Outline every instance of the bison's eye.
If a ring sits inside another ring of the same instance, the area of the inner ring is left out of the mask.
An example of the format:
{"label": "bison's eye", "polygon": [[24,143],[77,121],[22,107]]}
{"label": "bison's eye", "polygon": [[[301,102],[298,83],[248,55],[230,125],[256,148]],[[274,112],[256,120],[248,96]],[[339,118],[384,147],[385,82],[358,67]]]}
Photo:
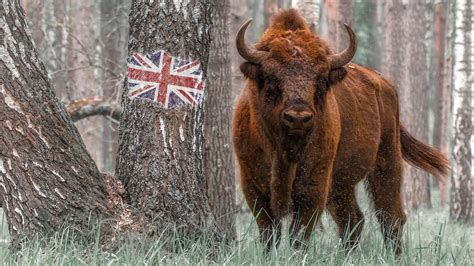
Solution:
{"label": "bison's eye", "polygon": [[317,80],[316,87],[317,85],[317,89],[326,89],[328,85],[328,81],[327,78],[320,78]]}
{"label": "bison's eye", "polygon": [[329,85],[328,83],[328,79],[326,78],[319,78],[316,82],[316,89],[315,98],[315,102],[317,106],[321,107],[324,101],[325,96]]}
{"label": "bison's eye", "polygon": [[266,80],[265,83],[264,88],[265,98],[267,102],[277,102],[281,95],[281,89],[280,89],[277,81],[272,79],[268,80]]}

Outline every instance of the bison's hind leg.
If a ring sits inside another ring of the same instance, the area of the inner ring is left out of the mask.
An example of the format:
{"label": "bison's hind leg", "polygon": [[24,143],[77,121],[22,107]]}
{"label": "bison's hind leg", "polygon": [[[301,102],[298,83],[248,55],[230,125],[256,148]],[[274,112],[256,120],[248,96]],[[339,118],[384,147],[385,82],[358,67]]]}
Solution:
{"label": "bison's hind leg", "polygon": [[396,134],[392,141],[386,143],[382,143],[379,150],[376,164],[376,168],[373,174],[368,177],[368,189],[373,201],[377,218],[380,223],[386,246],[393,249],[398,256],[401,252],[401,248],[403,228],[406,221],[406,216],[403,209],[401,190],[402,180],[402,158]]}

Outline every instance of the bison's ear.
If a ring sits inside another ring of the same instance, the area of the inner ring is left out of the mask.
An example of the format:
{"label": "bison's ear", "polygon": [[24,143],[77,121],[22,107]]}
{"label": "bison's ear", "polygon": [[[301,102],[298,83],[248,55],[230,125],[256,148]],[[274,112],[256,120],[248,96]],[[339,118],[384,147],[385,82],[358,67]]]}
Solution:
{"label": "bison's ear", "polygon": [[261,77],[261,70],[259,65],[248,62],[245,62],[241,64],[240,69],[244,76],[249,79],[254,80],[258,80],[259,77]]}
{"label": "bison's ear", "polygon": [[329,74],[329,80],[328,78],[330,85],[331,85],[341,81],[347,74],[347,70],[343,67],[341,68],[339,68],[331,70]]}

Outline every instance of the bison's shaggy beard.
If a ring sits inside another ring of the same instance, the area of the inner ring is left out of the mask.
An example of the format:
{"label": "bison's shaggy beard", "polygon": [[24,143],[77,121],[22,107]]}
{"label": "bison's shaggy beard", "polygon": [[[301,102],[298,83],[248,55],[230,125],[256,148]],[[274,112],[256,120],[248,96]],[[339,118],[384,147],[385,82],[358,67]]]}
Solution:
{"label": "bison's shaggy beard", "polygon": [[311,133],[309,133],[305,136],[297,136],[285,135],[280,143],[280,150],[284,156],[282,157],[289,163],[294,163],[299,162],[305,153],[307,148]]}

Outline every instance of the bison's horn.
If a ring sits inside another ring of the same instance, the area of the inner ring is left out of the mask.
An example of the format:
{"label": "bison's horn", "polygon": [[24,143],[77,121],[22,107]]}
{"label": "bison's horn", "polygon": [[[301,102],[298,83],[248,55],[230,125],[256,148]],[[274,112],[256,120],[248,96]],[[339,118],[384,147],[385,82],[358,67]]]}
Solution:
{"label": "bison's horn", "polygon": [[329,56],[329,61],[331,69],[334,69],[342,67],[351,61],[354,56],[356,52],[357,46],[355,33],[353,31],[347,24],[344,24],[350,39],[349,46],[343,51],[341,53]]}
{"label": "bison's horn", "polygon": [[245,33],[249,24],[252,22],[252,19],[249,19],[241,26],[237,34],[236,39],[236,46],[239,53],[244,59],[252,63],[259,64],[266,53],[267,52],[254,50],[248,47],[245,43]]}

